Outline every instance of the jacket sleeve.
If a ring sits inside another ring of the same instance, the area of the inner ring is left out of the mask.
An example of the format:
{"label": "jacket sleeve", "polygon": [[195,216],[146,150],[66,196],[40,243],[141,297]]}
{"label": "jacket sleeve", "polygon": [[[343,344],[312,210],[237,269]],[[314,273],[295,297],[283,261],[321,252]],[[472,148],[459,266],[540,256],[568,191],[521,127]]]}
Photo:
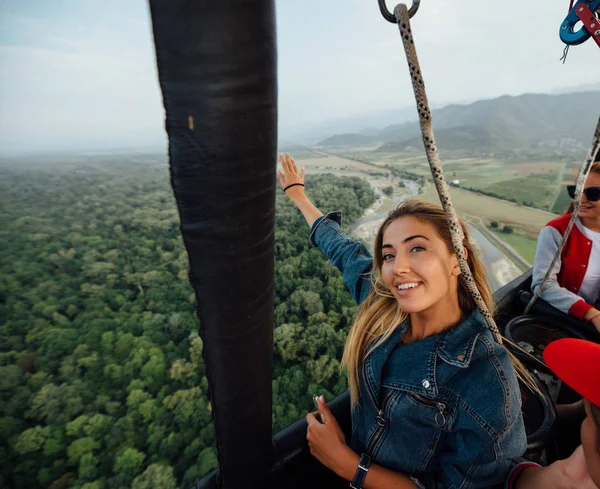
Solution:
{"label": "jacket sleeve", "polygon": [[344,281],[356,303],[360,304],[367,296],[371,289],[370,274],[372,267],[373,259],[369,252],[362,243],[356,242],[343,233],[341,226],[341,211],[334,211],[318,219],[312,226],[309,239],[312,245],[317,247],[326,255],[330,262],[342,273]]}
{"label": "jacket sleeve", "polygon": [[[559,257],[552,270],[547,281],[542,290],[540,297],[547,302],[564,313],[569,314],[581,319],[592,306],[576,294],[561,286],[558,282],[557,277],[562,265],[562,259]],[[550,226],[546,226],[541,231],[538,238],[536,253],[533,269],[532,284],[532,292],[535,294],[542,282],[546,272],[550,266],[552,260],[562,241],[562,237],[558,230]]]}

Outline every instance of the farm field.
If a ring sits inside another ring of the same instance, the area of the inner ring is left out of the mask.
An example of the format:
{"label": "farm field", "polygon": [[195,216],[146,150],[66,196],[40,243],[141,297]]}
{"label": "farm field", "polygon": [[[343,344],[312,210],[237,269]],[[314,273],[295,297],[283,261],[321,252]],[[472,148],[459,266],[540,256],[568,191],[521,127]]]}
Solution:
{"label": "farm field", "polygon": [[[549,212],[522,206],[458,188],[451,187],[451,196],[455,207],[460,214],[467,218],[472,217],[477,218],[480,226],[484,226],[502,241],[515,250],[528,264],[533,264],[538,234],[542,227],[556,215]],[[439,201],[435,187],[428,182],[421,197],[434,202]],[[513,232],[509,234],[500,231],[506,225],[513,227]],[[491,229],[489,224],[496,220],[499,224],[499,229]]]}
{"label": "farm field", "polygon": [[[451,186],[451,196],[455,207],[459,213],[465,217],[474,217],[480,220],[479,224],[489,230],[502,241],[514,249],[528,264],[533,264],[538,234],[542,227],[556,215],[529,207],[525,207]],[[439,201],[437,193],[433,184],[428,183],[425,187],[421,198],[435,202]],[[513,232],[509,234],[500,231],[506,225],[513,227]],[[499,222],[499,229],[491,229],[489,224],[493,221]]]}
{"label": "farm field", "polygon": [[528,237],[521,234],[512,233],[510,234],[505,233],[497,229],[490,229],[488,226],[488,230],[492,231],[498,238],[510,246],[523,258],[531,265],[534,264],[537,240]]}
{"label": "farm field", "polygon": [[[526,237],[535,238],[543,226],[556,215],[549,212],[522,206],[455,187],[451,187],[451,196],[455,207],[460,214],[476,216],[484,220],[487,226],[492,221],[497,221],[503,224],[507,224],[519,229]],[[428,201],[440,202],[434,185],[428,182],[425,186],[421,197]]]}
{"label": "farm field", "polygon": [[324,157],[324,155],[318,153],[311,149],[304,146],[298,145],[289,145],[278,148],[278,153],[284,153],[289,152],[296,160],[303,159],[315,158]]}
{"label": "farm field", "polygon": [[553,206],[552,211],[558,214],[561,214],[565,212],[571,202],[571,199],[568,194],[566,189],[566,185],[561,185],[560,190],[559,188],[558,194]]}
{"label": "farm field", "polygon": [[371,165],[347,159],[342,157],[316,153],[309,156],[308,158],[304,157],[297,157],[292,152],[290,156],[294,157],[299,167],[306,166],[306,170],[315,169],[348,170],[371,171],[379,172],[380,171],[388,173],[385,169],[378,170]]}
{"label": "farm field", "polygon": [[[554,161],[505,161],[501,158],[483,157],[458,158],[454,157],[446,158],[441,154],[445,176],[448,181],[458,180],[461,187],[478,191],[487,195],[500,198],[524,205],[553,211],[564,209],[560,183],[571,178],[571,171],[565,168],[565,163]],[[341,156],[366,162],[376,165],[394,168],[417,175],[427,177],[431,174],[425,156],[406,153],[386,153],[367,151],[362,152],[353,147],[352,150],[344,151],[339,149],[335,152]]]}

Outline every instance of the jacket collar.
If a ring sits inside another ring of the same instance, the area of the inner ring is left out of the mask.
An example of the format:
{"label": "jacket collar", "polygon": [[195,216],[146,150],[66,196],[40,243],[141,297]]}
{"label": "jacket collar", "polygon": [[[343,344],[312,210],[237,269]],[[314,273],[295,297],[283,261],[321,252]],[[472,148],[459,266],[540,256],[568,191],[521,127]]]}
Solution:
{"label": "jacket collar", "polygon": [[481,333],[485,331],[487,327],[479,310],[475,309],[459,324],[442,334],[437,349],[437,354],[447,363],[456,367],[465,368],[469,366],[477,339]]}
{"label": "jacket collar", "polygon": [[466,319],[449,330],[439,334],[430,336],[420,341],[396,348],[397,344],[409,325],[409,319],[399,325],[389,338],[366,358],[363,366],[364,378],[369,393],[376,403],[380,403],[378,397],[382,387],[397,389],[433,396],[438,394],[437,366],[440,359],[445,362],[456,367],[465,368],[469,366],[478,336],[485,330],[485,325],[482,317],[478,310],[473,310]]}

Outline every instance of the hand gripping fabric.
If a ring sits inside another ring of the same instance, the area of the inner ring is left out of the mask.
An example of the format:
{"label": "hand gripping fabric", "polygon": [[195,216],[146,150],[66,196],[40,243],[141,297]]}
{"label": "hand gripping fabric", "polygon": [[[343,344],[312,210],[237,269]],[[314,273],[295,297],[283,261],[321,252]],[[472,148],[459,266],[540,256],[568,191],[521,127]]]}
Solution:
{"label": "hand gripping fabric", "polygon": [[276,85],[276,49],[273,0],[250,2],[246,0],[150,0],[150,5],[159,77],[166,114],[166,129],[169,139],[170,175],[179,213],[182,236],[189,258],[191,283],[195,293],[217,442],[220,485],[226,489],[266,487],[271,464],[271,391],[273,332],[273,295],[277,96]]}

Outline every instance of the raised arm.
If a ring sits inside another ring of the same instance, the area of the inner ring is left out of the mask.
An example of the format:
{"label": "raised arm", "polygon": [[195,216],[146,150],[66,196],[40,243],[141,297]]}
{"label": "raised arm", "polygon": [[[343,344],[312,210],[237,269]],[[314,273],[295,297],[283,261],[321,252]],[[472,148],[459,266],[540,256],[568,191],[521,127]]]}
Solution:
{"label": "raised arm", "polygon": [[344,234],[340,226],[341,212],[331,212],[326,216],[314,205],[305,194],[304,181],[305,170],[298,172],[295,161],[287,154],[279,156],[283,170],[278,172],[279,181],[286,194],[300,210],[311,228],[310,239],[311,243],[322,251],[336,268],[342,273],[344,281],[356,303],[360,304],[367,296],[371,288],[369,275],[372,267],[373,260],[369,252],[362,243],[356,242]]}
{"label": "raised arm", "polygon": [[277,171],[280,184],[286,194],[298,208],[302,213],[309,227],[313,227],[314,222],[324,214],[309,200],[305,193],[304,181],[305,171],[304,167],[300,173],[298,170],[295,161],[288,153],[279,155],[283,171]]}

